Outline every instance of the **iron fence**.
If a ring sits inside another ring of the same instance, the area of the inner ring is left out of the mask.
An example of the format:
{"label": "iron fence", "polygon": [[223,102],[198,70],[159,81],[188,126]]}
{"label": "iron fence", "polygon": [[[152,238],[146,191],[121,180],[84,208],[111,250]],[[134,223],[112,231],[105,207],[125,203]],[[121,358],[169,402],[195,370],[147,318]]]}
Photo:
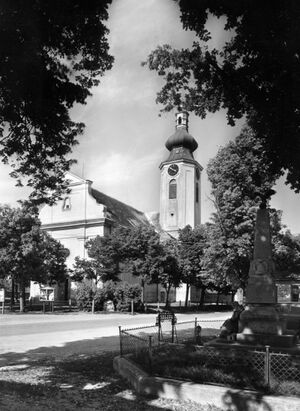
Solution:
{"label": "iron fence", "polygon": [[[240,375],[241,383],[247,386],[251,378],[257,386],[270,386],[271,382],[294,381],[300,382],[300,356],[270,351],[270,347],[266,346],[264,350],[254,350],[224,347],[216,347],[205,345],[200,345],[204,337],[216,334],[223,320],[214,320],[198,321],[196,317],[194,321],[177,322],[167,321],[153,325],[126,329],[119,327],[120,343],[120,355],[131,354],[136,358],[142,358],[147,361],[148,369],[151,373],[153,361],[153,354],[160,351],[160,349],[174,343],[190,343],[194,344],[198,355],[196,360],[201,362],[201,357],[206,367],[220,369],[225,372],[218,372],[214,375],[210,374],[210,382],[217,383],[230,384],[237,375]],[[239,370],[248,371],[239,374]],[[235,377],[228,372],[228,370],[233,372]]]}
{"label": "iron fence", "polygon": [[151,346],[151,349],[166,343],[188,343],[188,342],[197,344],[201,342],[202,337],[214,335],[217,336],[219,327],[223,322],[223,320],[212,320],[200,321],[196,318],[192,321],[186,321],[182,322],[172,321],[157,321],[155,325],[136,327],[123,329],[119,326],[120,346],[120,354],[123,355],[129,353],[137,353],[141,350],[145,350]]}
{"label": "iron fence", "polygon": [[274,353],[272,352],[268,354],[270,358],[269,373],[269,379],[268,383],[273,380],[292,380],[300,382],[300,355],[294,355],[279,353]]}
{"label": "iron fence", "polygon": [[141,351],[149,351],[152,346],[157,346],[159,343],[158,327],[155,325],[151,325],[149,326],[138,327],[127,329],[123,329],[119,326],[120,348],[120,355],[128,354],[130,353],[136,355]]}
{"label": "iron fence", "polygon": [[229,348],[206,346],[199,346],[197,349],[197,362],[203,365],[204,373],[205,376],[205,368],[207,371],[208,382],[215,383],[230,384],[234,384],[238,382],[241,386],[251,386],[255,385],[260,386],[265,384],[266,372],[266,367],[265,362],[266,356],[265,352],[254,350],[245,352],[245,350],[234,348]]}

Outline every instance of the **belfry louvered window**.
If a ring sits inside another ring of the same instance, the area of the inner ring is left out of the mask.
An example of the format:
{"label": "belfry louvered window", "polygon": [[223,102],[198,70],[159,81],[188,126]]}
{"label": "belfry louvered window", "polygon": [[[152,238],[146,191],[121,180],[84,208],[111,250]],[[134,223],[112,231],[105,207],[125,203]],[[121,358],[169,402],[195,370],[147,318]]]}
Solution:
{"label": "belfry louvered window", "polygon": [[177,184],[175,179],[171,179],[173,180],[170,180],[169,185],[169,199],[176,199],[177,197]]}
{"label": "belfry louvered window", "polygon": [[200,183],[196,182],[195,191],[196,203],[199,203],[199,184]]}

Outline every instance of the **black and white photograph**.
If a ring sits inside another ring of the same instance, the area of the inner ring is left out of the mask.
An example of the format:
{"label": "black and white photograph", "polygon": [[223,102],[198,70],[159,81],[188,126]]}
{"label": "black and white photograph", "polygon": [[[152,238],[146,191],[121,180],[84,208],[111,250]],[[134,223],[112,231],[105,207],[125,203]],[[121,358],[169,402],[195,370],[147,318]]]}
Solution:
{"label": "black and white photograph", "polygon": [[0,0],[0,411],[93,410],[118,411],[298,411],[300,407],[300,1],[291,0]]}

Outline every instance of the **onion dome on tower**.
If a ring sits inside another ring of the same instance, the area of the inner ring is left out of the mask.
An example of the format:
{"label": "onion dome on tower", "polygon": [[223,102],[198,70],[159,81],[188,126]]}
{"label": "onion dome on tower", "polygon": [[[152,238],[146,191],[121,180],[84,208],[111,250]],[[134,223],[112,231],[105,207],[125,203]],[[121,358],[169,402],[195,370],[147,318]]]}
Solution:
{"label": "onion dome on tower", "polygon": [[198,145],[197,141],[188,132],[188,112],[180,110],[176,115],[176,130],[174,134],[169,137],[165,145],[170,152],[169,158],[165,161],[190,160],[194,161],[193,152],[197,149]]}

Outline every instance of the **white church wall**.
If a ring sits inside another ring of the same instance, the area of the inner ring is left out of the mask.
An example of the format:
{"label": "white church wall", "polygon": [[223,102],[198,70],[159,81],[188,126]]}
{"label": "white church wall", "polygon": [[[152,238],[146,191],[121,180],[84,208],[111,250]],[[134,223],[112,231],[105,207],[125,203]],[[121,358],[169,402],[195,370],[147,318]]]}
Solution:
{"label": "white church wall", "polygon": [[68,172],[66,176],[70,183],[70,187],[71,191],[65,195],[63,199],[58,201],[54,206],[45,205],[41,210],[39,215],[43,228],[47,230],[53,237],[61,242],[70,252],[70,254],[67,259],[67,265],[69,268],[73,267],[75,257],[87,258],[87,252],[84,246],[85,240],[98,236],[104,236],[104,228],[105,208],[102,204],[98,204],[90,192],[91,186],[91,182],[80,178]]}

